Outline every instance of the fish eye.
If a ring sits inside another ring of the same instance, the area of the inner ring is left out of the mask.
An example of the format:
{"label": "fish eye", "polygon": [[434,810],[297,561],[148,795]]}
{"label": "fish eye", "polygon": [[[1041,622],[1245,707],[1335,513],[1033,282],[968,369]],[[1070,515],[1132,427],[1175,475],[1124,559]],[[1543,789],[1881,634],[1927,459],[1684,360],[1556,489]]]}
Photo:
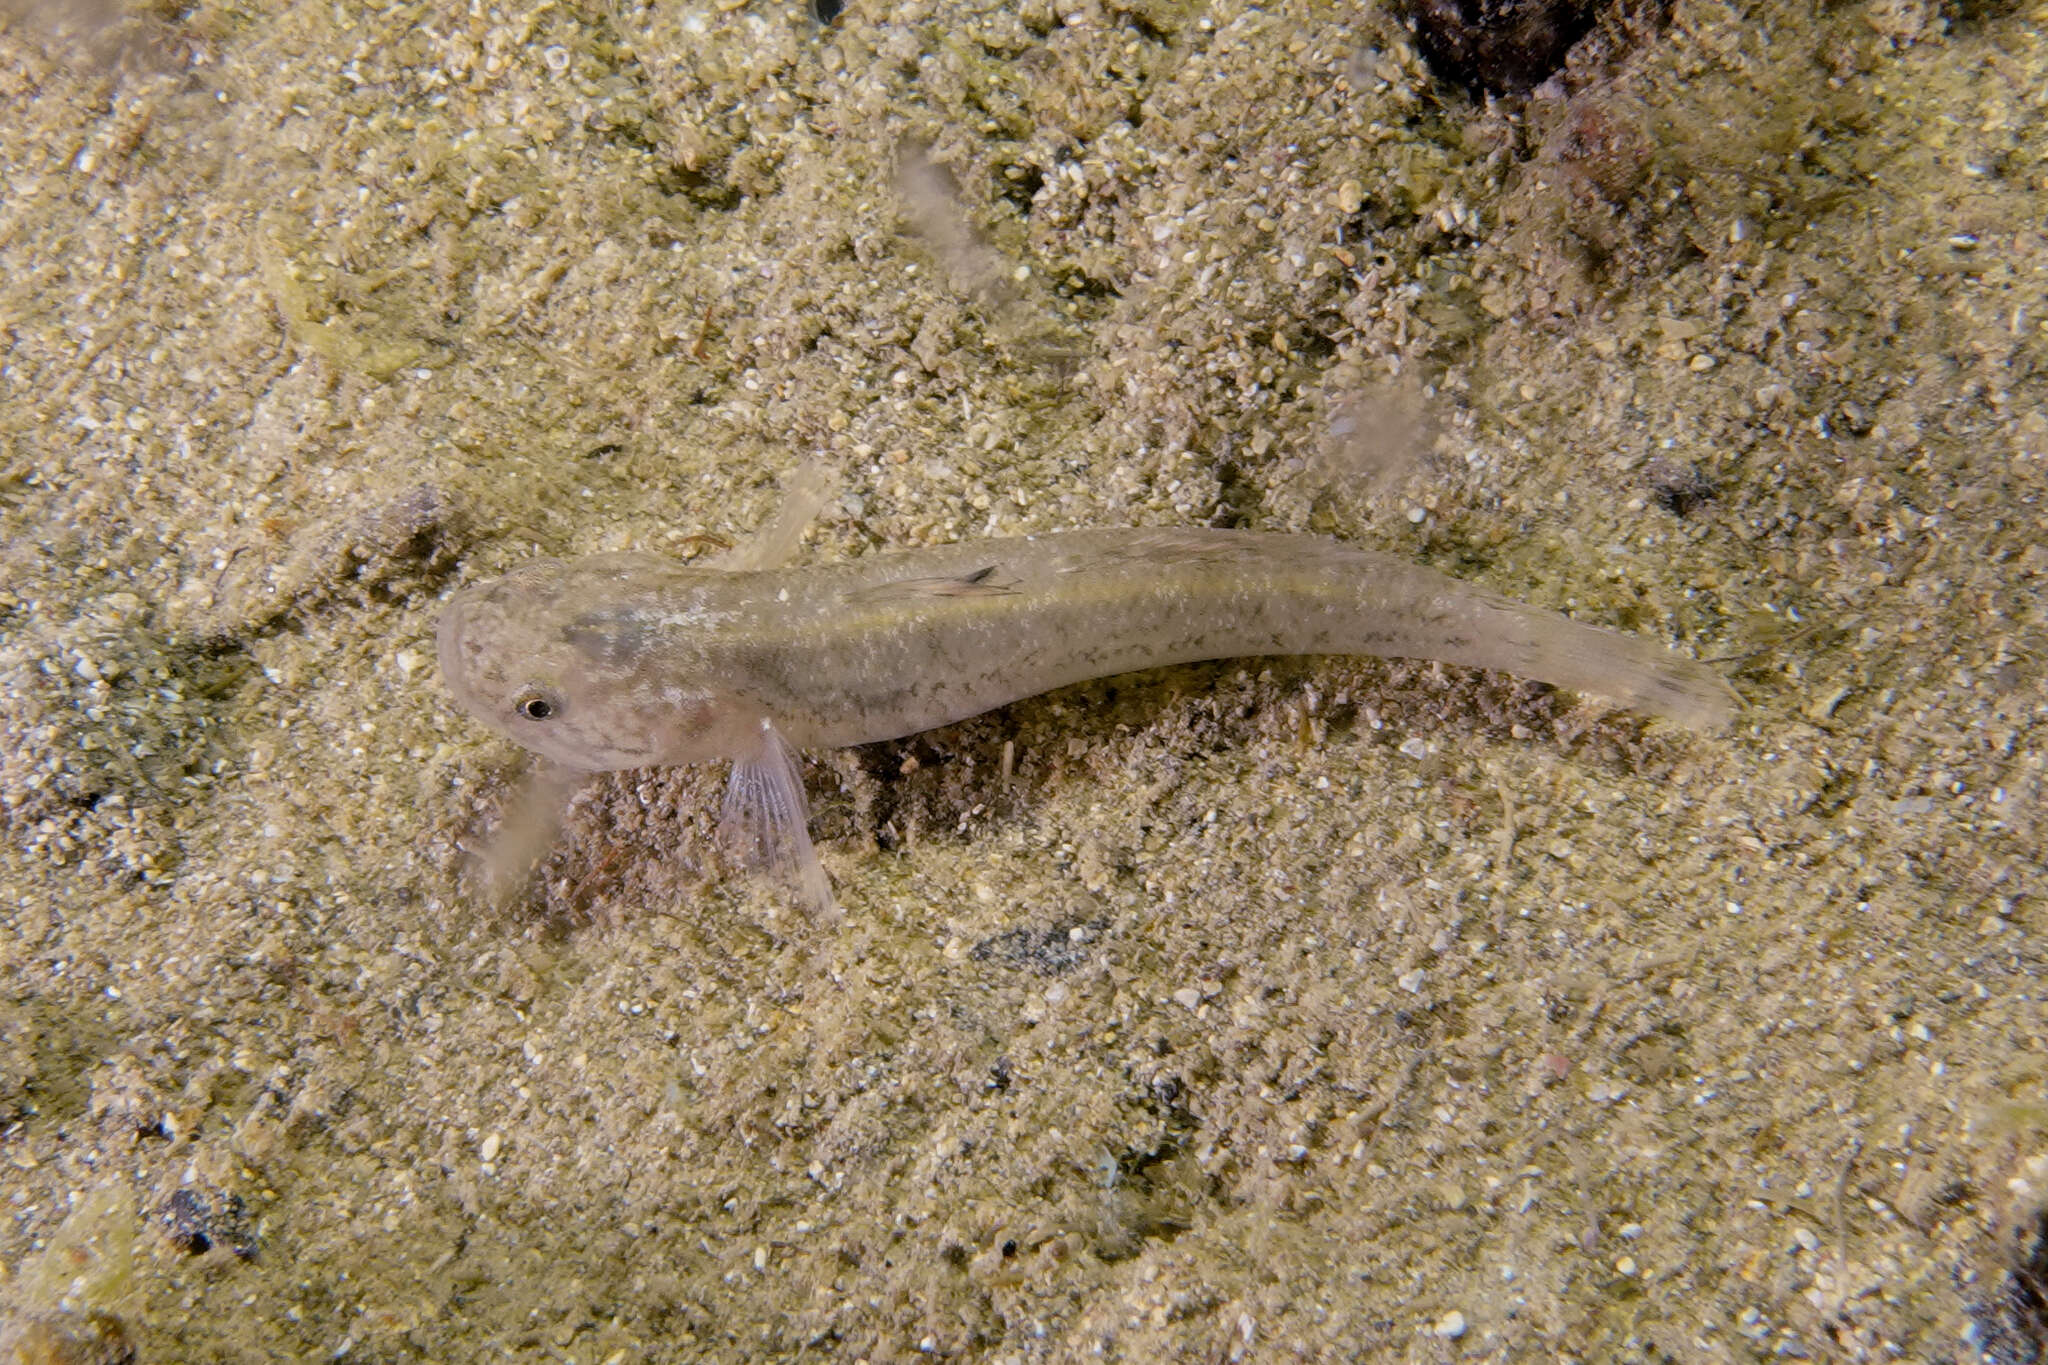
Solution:
{"label": "fish eye", "polygon": [[545,691],[536,687],[528,687],[514,699],[513,708],[520,716],[533,721],[545,721],[559,714],[561,709],[559,701]]}

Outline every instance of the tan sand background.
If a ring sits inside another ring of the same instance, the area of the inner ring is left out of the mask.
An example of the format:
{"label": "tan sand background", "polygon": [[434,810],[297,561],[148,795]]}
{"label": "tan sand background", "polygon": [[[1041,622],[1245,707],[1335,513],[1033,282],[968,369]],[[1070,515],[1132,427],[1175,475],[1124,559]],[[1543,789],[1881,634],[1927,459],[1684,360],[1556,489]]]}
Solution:
{"label": "tan sand background", "polygon": [[[2040,1301],[2017,1279],[2048,1198],[2043,912],[2048,43],[2038,5],[1677,3],[1666,25],[1609,23],[1552,88],[1488,106],[1434,84],[1396,23],[1368,5],[866,3],[823,27],[797,3],[19,4],[0,43],[0,1285],[21,1359],[181,1361],[1186,1360],[2039,1360]],[[844,475],[805,556],[1087,525],[1216,524],[1337,534],[1718,661],[1749,703],[1732,733],[1700,738],[1501,676],[1374,660],[1244,661],[1101,682],[809,767],[816,828],[847,917],[813,924],[714,856],[719,773],[624,773],[586,791],[524,896],[493,907],[474,877],[522,764],[438,689],[431,633],[444,594],[539,554],[706,550],[757,527],[810,455]]]}

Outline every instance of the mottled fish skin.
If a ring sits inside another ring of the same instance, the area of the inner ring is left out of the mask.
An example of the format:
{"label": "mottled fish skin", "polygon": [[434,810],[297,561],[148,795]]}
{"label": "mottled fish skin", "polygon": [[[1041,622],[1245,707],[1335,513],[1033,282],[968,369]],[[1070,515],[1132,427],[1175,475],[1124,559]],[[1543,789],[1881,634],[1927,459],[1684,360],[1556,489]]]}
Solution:
{"label": "mottled fish skin", "polygon": [[464,708],[533,751],[585,771],[730,759],[739,765],[727,821],[753,825],[748,841],[763,849],[790,832],[734,806],[743,777],[756,788],[794,770],[788,751],[874,742],[930,729],[1074,682],[1173,663],[1242,656],[1352,654],[1418,658],[1493,669],[1604,697],[1696,729],[1720,726],[1733,714],[1736,696],[1715,672],[1652,641],[1575,622],[1396,558],[1314,537],[1217,530],[1115,529],[969,542],[810,567],[726,571],[631,554],[535,563],[453,597],[439,627],[443,679]]}

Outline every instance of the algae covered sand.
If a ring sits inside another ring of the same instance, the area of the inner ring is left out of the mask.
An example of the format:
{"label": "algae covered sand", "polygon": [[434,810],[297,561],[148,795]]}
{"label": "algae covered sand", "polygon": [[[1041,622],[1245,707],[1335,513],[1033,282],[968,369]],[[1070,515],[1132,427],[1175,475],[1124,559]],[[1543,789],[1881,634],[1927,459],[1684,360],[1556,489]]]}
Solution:
{"label": "algae covered sand", "polygon": [[[2041,833],[2044,691],[2044,39],[2024,6],[1675,7],[1663,26],[1605,25],[1550,87],[1487,105],[1436,84],[1397,25],[1366,6],[855,6],[826,26],[797,5],[31,5],[0,20],[0,688],[0,1339],[60,1360],[1302,1359],[2039,1360],[2048,1157]],[[1377,661],[1242,661],[1101,681],[906,741],[816,758],[808,782],[843,922],[815,924],[718,859],[718,772],[627,772],[581,790],[521,893],[493,904],[477,869],[519,803],[520,757],[451,707],[433,675],[432,625],[445,594],[540,554],[710,551],[759,527],[807,457],[842,475],[804,556],[1093,525],[1224,525],[1333,534],[1715,660],[1749,702],[1732,733],[1702,739],[1501,676]]]}

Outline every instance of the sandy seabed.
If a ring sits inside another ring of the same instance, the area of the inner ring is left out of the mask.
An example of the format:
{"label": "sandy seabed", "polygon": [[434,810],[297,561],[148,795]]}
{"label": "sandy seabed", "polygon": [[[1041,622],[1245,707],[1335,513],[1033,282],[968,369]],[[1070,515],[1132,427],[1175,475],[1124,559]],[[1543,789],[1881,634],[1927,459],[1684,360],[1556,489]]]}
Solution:
{"label": "sandy seabed", "polygon": [[[0,47],[0,1349],[32,1362],[966,1360],[2040,1361],[2048,1350],[2048,1020],[2043,898],[2048,32],[2038,5],[1676,3],[1662,25],[1609,22],[1546,88],[1486,103],[1434,82],[1398,23],[1369,5],[857,4],[826,26],[796,3],[15,4]],[[494,904],[476,870],[517,795],[520,756],[449,703],[434,676],[433,621],[447,593],[537,556],[632,548],[692,556],[745,538],[814,457],[841,477],[804,557],[1095,525],[1226,525],[1338,535],[1717,662],[1747,703],[1729,732],[1697,736],[1505,676],[1384,660],[1235,661],[1106,680],[809,765],[815,831],[846,916],[819,924],[717,856],[718,772],[625,772],[587,785],[522,891]]]}

